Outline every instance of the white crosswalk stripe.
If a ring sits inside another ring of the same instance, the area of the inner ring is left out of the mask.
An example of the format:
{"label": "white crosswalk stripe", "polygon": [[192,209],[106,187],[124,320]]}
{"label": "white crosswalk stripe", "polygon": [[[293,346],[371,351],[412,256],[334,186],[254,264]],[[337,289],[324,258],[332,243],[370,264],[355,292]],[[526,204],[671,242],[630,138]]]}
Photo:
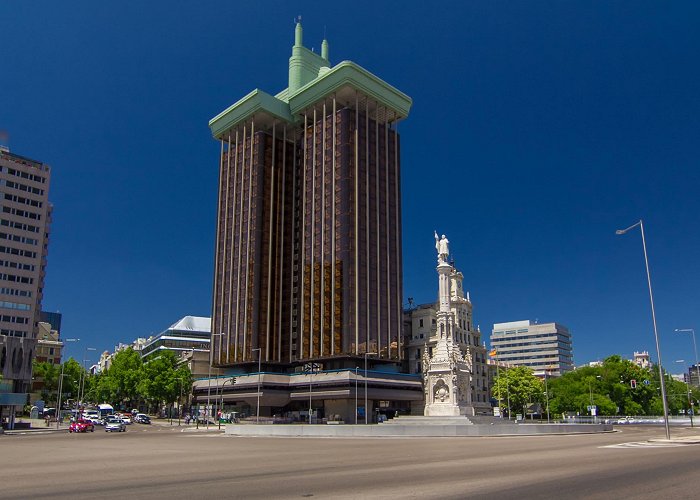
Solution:
{"label": "white crosswalk stripe", "polygon": [[666,442],[659,442],[644,441],[640,442],[632,442],[622,443],[613,445],[609,445],[598,447],[601,448],[623,449],[636,448],[634,449],[643,448],[659,448],[678,447],[687,446],[687,444],[680,443]]}

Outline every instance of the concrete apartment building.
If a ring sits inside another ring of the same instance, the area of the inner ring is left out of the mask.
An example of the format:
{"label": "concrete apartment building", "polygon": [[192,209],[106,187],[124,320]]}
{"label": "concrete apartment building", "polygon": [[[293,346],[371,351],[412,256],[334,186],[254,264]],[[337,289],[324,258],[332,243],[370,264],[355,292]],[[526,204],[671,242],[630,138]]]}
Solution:
{"label": "concrete apartment building", "polygon": [[51,171],[48,165],[10,152],[5,148],[0,148],[0,375],[0,419],[6,427],[14,427],[15,411],[19,411],[26,402],[31,383],[32,363],[36,352],[38,324],[41,310],[52,208],[48,200]]}
{"label": "concrete apartment building", "polygon": [[[326,374],[312,377],[321,383],[312,399],[313,412],[340,414],[352,419],[357,384],[358,368],[364,375],[365,357],[371,370],[398,374],[402,368],[402,278],[400,161],[397,122],[407,117],[413,101],[406,95],[350,60],[331,65],[327,40],[322,41],[320,55],[303,46],[302,24],[297,22],[289,65],[288,86],[273,96],[257,88],[211,120],[209,124],[214,137],[220,144],[220,174],[212,317],[212,357],[214,365],[237,375],[239,387],[245,374],[258,370],[258,360],[265,371],[290,376],[276,375],[273,389],[264,387],[271,375],[263,377],[262,411],[280,413],[308,411],[308,395],[297,394],[297,382],[308,390],[310,379],[317,370]],[[423,396],[402,391],[404,378],[396,374],[396,384],[382,375],[382,382],[371,383],[369,399],[386,408],[394,407],[398,400]],[[313,374],[302,375],[305,365]]]}
{"label": "concrete apartment building", "polygon": [[526,366],[531,368],[536,376],[544,377],[545,373],[549,376],[558,376],[574,369],[573,360],[572,338],[568,328],[557,323],[544,323],[540,324],[529,320],[494,324],[490,340],[491,347],[496,351],[493,358],[497,364],[509,366]]}

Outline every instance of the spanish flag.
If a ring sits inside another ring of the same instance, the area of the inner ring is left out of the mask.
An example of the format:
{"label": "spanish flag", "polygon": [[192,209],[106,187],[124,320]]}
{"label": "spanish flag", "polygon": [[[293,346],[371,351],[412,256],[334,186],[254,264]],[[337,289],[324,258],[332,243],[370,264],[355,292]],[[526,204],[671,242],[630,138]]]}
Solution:
{"label": "spanish flag", "polygon": [[492,349],[489,353],[490,358],[491,357],[495,357],[497,355],[497,351],[496,349]]}

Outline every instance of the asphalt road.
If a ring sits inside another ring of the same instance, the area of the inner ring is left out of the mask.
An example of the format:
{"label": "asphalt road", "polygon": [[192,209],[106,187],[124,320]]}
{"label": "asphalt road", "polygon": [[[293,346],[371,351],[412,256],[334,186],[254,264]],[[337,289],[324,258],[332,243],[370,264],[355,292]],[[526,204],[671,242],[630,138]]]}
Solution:
{"label": "asphalt road", "polygon": [[[376,439],[250,438],[230,437],[215,433],[192,432],[160,425],[144,426],[133,424],[126,433],[106,433],[100,428],[94,433],[71,435],[65,433],[0,436],[0,498],[16,499],[59,498],[83,499],[108,498],[132,499],[273,498],[403,498],[513,498],[669,498],[697,498],[700,485],[700,445],[655,443],[646,440],[665,437],[663,428],[628,426],[615,433],[591,435],[479,438],[392,438]],[[696,429],[674,429],[673,436],[700,436]]]}

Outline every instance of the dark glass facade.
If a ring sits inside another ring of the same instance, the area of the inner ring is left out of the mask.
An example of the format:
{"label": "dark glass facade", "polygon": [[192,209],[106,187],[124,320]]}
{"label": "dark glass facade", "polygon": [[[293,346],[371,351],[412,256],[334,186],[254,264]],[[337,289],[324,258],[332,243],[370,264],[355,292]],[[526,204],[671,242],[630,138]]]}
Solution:
{"label": "dark glass facade", "polygon": [[223,367],[257,360],[255,349],[260,348],[263,362],[289,364],[311,360],[357,357],[369,352],[385,360],[401,360],[402,295],[400,177],[399,136],[385,109],[358,93],[353,101],[338,102],[333,96],[305,110],[294,124],[256,117],[230,131],[230,137],[222,142],[212,330],[213,364]]}

